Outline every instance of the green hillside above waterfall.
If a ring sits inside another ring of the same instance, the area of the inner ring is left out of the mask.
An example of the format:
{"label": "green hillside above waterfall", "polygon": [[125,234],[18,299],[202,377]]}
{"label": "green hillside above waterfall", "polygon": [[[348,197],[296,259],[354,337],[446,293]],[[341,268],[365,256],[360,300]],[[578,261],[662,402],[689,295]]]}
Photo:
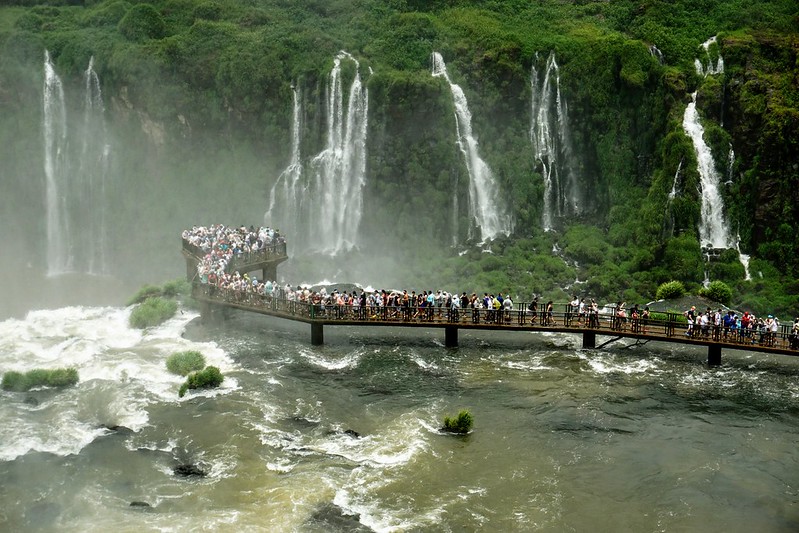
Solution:
{"label": "green hillside above waterfall", "polygon": [[[183,274],[178,235],[193,224],[277,224],[263,217],[276,197],[273,186],[292,160],[293,106],[297,97],[302,127],[297,146],[310,180],[313,155],[322,153],[329,136],[331,72],[340,50],[348,53],[339,70],[345,90],[358,76],[368,93],[363,180],[355,242],[333,262],[312,253],[295,254],[292,274],[302,282],[334,277],[428,289],[512,292],[526,298],[533,292],[563,299],[572,293],[631,302],[651,301],[661,283],[677,279],[693,292],[706,280],[721,280],[732,288],[734,306],[793,315],[799,308],[799,8],[794,1],[709,0],[565,1],[497,0],[149,0],[9,0],[0,9],[0,223],[7,229],[0,245],[16,252],[0,261],[0,269],[42,263],[47,241],[42,103],[44,50],[64,83],[68,117],[75,116],[73,149],[78,151],[84,73],[91,58],[102,88],[112,166],[106,188],[109,250],[114,273],[148,282]],[[451,83],[459,86],[468,102],[476,150],[493,178],[498,200],[512,221],[512,230],[482,244],[470,187],[471,161],[456,140],[456,104],[446,79],[431,74],[433,52],[441,53]],[[725,244],[710,253],[699,239],[704,218],[699,158],[683,123],[693,94],[723,206]],[[331,211],[300,212],[306,236],[315,234],[309,219],[338,215],[336,204]],[[544,131],[556,123],[556,150],[542,158]],[[554,88],[548,123],[542,128],[542,94]],[[750,257],[748,280],[739,252]],[[293,227],[280,227],[291,243]]]}

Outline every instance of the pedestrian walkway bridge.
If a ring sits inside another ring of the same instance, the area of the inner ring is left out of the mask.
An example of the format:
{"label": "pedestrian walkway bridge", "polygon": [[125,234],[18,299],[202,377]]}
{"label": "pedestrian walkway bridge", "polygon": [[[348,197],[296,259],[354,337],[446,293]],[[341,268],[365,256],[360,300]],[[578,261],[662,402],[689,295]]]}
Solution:
{"label": "pedestrian walkway bridge", "polygon": [[[192,296],[199,303],[204,318],[224,317],[226,309],[236,309],[309,324],[311,328],[311,345],[323,345],[325,326],[435,328],[444,329],[445,347],[457,347],[459,329],[569,333],[582,335],[582,347],[588,349],[602,347],[614,341],[627,338],[643,343],[654,341],[708,347],[708,365],[720,365],[722,349],[729,349],[798,356],[799,350],[791,348],[790,326],[782,326],[776,335],[734,331],[712,327],[705,333],[687,337],[684,318],[678,313],[663,313],[648,321],[619,318],[612,314],[600,314],[593,317],[581,317],[567,304],[557,304],[552,314],[530,312],[523,302],[516,310],[462,309],[446,309],[442,307],[364,307],[324,305],[249,292],[221,288],[196,279],[196,267],[201,250],[194,250],[188,242],[184,241],[183,253],[187,262],[187,275],[192,284]],[[276,279],[276,265],[287,259],[284,242],[280,247],[275,247],[252,254],[241,254],[228,264],[228,271],[250,272],[262,269],[264,279]],[[602,344],[597,343],[597,337],[602,337]]]}

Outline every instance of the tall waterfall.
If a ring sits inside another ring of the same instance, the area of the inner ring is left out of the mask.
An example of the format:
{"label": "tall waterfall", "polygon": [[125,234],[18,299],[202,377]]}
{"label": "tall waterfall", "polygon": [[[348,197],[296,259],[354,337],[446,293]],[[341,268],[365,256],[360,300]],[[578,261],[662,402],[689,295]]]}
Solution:
{"label": "tall waterfall", "polygon": [[686,108],[683,119],[683,129],[692,140],[696,156],[701,188],[701,218],[699,228],[700,243],[703,247],[722,248],[732,247],[727,225],[724,215],[724,205],[719,189],[721,177],[717,171],[710,148],[705,142],[703,136],[704,132],[696,106],[696,92],[693,92],[691,101]]}
{"label": "tall waterfall", "polygon": [[46,183],[47,274],[56,275],[72,270],[72,258],[69,239],[70,232],[67,208],[66,189],[68,185],[69,172],[67,154],[67,119],[63,85],[53,66],[49,53],[45,49],[44,74],[43,109],[44,164]]}
{"label": "tall waterfall", "polygon": [[[303,210],[302,201],[305,195],[305,186],[301,183],[303,169],[300,152],[301,124],[301,96],[298,88],[293,85],[292,142],[290,163],[277,179],[270,193],[270,200],[268,209],[265,215],[265,222],[294,233],[297,237],[303,225],[301,224],[302,218],[301,214]],[[295,245],[295,240],[290,240],[291,245]]]}
{"label": "tall waterfall", "polygon": [[106,188],[111,150],[105,124],[105,112],[100,85],[92,57],[84,74],[83,122],[76,130],[80,150],[74,151],[69,148],[70,134],[63,85],[53,66],[49,53],[45,50],[43,105],[43,124],[45,160],[47,239],[47,275],[57,275],[69,272],[96,274],[108,274],[106,217],[107,213]]}
{"label": "tall waterfall", "polygon": [[[327,95],[327,132],[325,148],[304,166],[300,152],[301,124],[301,97],[295,88],[292,134],[292,157],[290,163],[277,180],[270,194],[270,205],[265,217],[266,223],[301,237],[308,249],[336,253],[356,247],[363,206],[362,190],[366,180],[366,147],[368,123],[368,91],[362,81],[359,62],[349,53],[342,51],[335,58],[328,82]],[[345,100],[341,77],[341,64],[344,59],[355,64],[355,74]]]}
{"label": "tall waterfall", "polygon": [[534,61],[531,74],[531,117],[530,138],[535,160],[540,165],[544,183],[544,200],[542,220],[543,227],[546,231],[553,229],[555,219],[566,216],[579,213],[581,203],[576,174],[572,165],[572,152],[568,121],[567,106],[561,97],[559,68],[553,51],[547,59],[542,75]]}
{"label": "tall waterfall", "polygon": [[482,241],[490,240],[501,234],[509,235],[512,230],[512,219],[505,204],[501,198],[499,187],[491,170],[485,161],[479,156],[478,143],[472,132],[471,115],[466,97],[462,89],[451,81],[448,75],[446,66],[440,53],[434,52],[432,56],[432,76],[443,77],[450,87],[455,107],[456,141],[463,155],[469,176],[469,219],[474,220],[480,233],[478,237]]}

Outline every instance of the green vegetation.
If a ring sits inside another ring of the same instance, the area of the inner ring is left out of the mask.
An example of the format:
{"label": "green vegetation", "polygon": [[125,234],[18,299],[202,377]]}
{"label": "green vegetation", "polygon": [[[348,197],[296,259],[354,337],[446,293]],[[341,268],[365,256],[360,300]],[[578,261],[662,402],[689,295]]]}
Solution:
{"label": "green vegetation", "polygon": [[179,397],[183,397],[188,389],[213,388],[220,386],[224,379],[224,378],[219,369],[213,366],[208,366],[203,370],[189,374],[187,380],[179,389]]}
{"label": "green vegetation", "polygon": [[172,373],[186,377],[189,373],[201,370],[205,367],[205,358],[202,353],[195,351],[186,351],[171,354],[166,361],[167,369]]}
{"label": "green vegetation", "polygon": [[732,290],[726,283],[716,280],[718,281],[712,281],[706,288],[704,287],[698,291],[698,295],[728,306],[731,303],[733,294]]}
{"label": "green vegetation", "polygon": [[77,384],[79,379],[77,370],[73,368],[61,368],[57,369],[34,369],[24,373],[13,371],[9,371],[3,374],[2,385],[3,390],[18,392],[24,392],[36,387],[44,387],[63,388]]}
{"label": "green vegetation", "polygon": [[472,414],[467,410],[461,410],[455,418],[445,417],[444,422],[443,431],[459,434],[467,434],[472,428],[474,420]]}
{"label": "green vegetation", "polygon": [[[374,267],[357,281],[485,292],[507,291],[526,300],[533,294],[565,302],[571,291],[609,301],[647,302],[664,283],[680,282],[688,293],[697,293],[706,272],[732,289],[732,305],[791,316],[799,306],[799,234],[792,228],[799,215],[794,186],[799,155],[798,14],[795,3],[778,0],[528,2],[521,0],[336,0],[296,2],[281,0],[91,0],[13,0],[0,7],[0,156],[4,171],[0,177],[0,225],[23,227],[22,242],[40,242],[42,223],[40,182],[26,179],[31,165],[41,168],[41,61],[48,49],[75,105],[88,59],[93,56],[106,98],[117,176],[109,190],[117,200],[111,239],[126,245],[114,251],[120,273],[140,281],[174,278],[174,235],[195,223],[261,221],[269,189],[290,158],[292,85],[303,94],[302,155],[311,156],[324,146],[325,87],[334,55],[344,48],[361,60],[370,100],[368,163],[360,246],[369,256],[351,259],[356,266]],[[540,67],[552,51],[560,64],[561,95],[568,104],[572,137],[570,151],[583,199],[579,214],[557,220],[555,231],[542,231],[543,172],[530,147],[531,68]],[[454,140],[452,97],[442,81],[430,75],[430,53],[442,52],[452,78],[467,94],[482,155],[495,174],[516,223],[512,236],[494,241],[486,254],[468,239],[466,170]],[[731,230],[740,234],[740,248],[752,257],[750,282],[732,249],[707,266],[697,237],[701,206],[696,156],[682,129],[682,112],[694,90],[709,145],[713,148]],[[702,43],[715,34],[719,37],[710,54],[724,57],[725,74],[700,77],[693,67]],[[129,304],[186,293],[184,287],[145,287]],[[654,43],[662,54],[662,63],[648,47]],[[459,246],[451,246],[456,226]]]}
{"label": "green vegetation", "polygon": [[161,324],[175,315],[178,307],[177,302],[159,297],[151,297],[146,299],[143,303],[139,304],[132,310],[129,321],[131,327],[139,329],[143,329]]}
{"label": "green vegetation", "polygon": [[671,299],[681,298],[685,293],[685,286],[679,281],[671,281],[669,282],[663,283],[658,287],[656,295],[656,300]]}

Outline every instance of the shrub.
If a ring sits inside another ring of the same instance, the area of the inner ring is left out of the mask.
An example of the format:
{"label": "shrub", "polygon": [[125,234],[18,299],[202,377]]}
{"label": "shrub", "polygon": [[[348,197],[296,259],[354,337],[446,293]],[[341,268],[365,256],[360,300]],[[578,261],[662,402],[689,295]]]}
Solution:
{"label": "shrub", "polygon": [[136,307],[131,313],[129,321],[131,327],[141,329],[158,325],[173,317],[177,310],[177,304],[174,300],[169,300],[159,297],[152,297],[147,299]]}
{"label": "shrub", "polygon": [[455,418],[445,417],[443,430],[452,433],[465,434],[469,432],[473,425],[473,417],[468,410],[461,410]]}
{"label": "shrub", "polygon": [[189,373],[201,370],[205,367],[205,358],[199,351],[185,351],[172,354],[166,361],[167,369],[172,373],[186,377]]}
{"label": "shrub", "polygon": [[149,4],[137,4],[130,9],[120,21],[118,27],[121,34],[131,41],[140,42],[150,39],[158,39],[164,37],[166,30],[165,22],[157,10]]}
{"label": "shrub", "polygon": [[712,281],[707,288],[699,289],[699,296],[727,305],[732,301],[732,289],[725,283],[721,281]]}
{"label": "shrub", "polygon": [[172,298],[180,296],[188,296],[191,292],[191,284],[184,278],[179,278],[165,283],[161,291],[163,296]]}
{"label": "shrub", "polygon": [[4,390],[19,392],[24,392],[36,387],[44,386],[57,388],[61,388],[77,384],[79,378],[77,370],[73,368],[61,368],[57,369],[36,369],[23,373],[12,371],[7,372],[3,375],[2,386]]}
{"label": "shrub", "polygon": [[686,293],[685,288],[682,282],[678,281],[671,281],[660,284],[656,293],[656,299],[659,300],[680,298]]}
{"label": "shrub", "polygon": [[142,303],[149,298],[153,297],[162,296],[162,289],[156,286],[150,285],[145,285],[138,290],[138,291],[127,303],[128,306]]}
{"label": "shrub", "polygon": [[217,387],[222,383],[224,378],[219,369],[213,366],[207,366],[204,370],[190,374],[185,382],[181,387],[179,391],[179,397],[183,397],[188,389],[211,388]]}

